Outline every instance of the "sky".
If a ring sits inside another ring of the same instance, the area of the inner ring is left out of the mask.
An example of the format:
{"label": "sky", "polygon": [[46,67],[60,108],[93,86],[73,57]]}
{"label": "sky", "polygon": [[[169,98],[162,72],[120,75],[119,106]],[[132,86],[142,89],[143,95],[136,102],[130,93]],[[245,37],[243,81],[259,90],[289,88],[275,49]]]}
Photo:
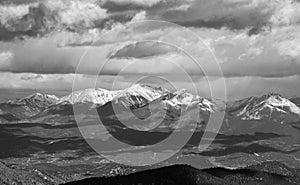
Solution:
{"label": "sky", "polygon": [[[19,96],[37,91],[58,94],[69,93],[73,88],[78,89],[100,87],[110,89],[121,89],[138,82],[150,82],[164,86],[168,84],[180,88],[184,88],[194,93],[198,93],[202,96],[209,97],[212,90],[217,96],[226,90],[228,99],[238,99],[275,92],[287,97],[300,96],[300,0],[137,0],[2,0],[0,6],[0,99],[6,99],[12,95]],[[222,85],[225,81],[226,89]]]}

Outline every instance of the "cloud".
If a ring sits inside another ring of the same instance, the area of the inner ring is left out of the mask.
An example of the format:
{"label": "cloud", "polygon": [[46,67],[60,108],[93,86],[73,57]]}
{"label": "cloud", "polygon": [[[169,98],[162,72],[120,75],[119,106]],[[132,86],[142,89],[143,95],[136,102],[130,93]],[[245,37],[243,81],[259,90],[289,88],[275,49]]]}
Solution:
{"label": "cloud", "polygon": [[130,10],[141,10],[152,7],[166,1],[162,0],[105,0],[101,2],[100,3],[102,8],[104,8],[111,12],[120,12]]}
{"label": "cloud", "polygon": [[129,44],[125,46],[111,54],[110,58],[143,58],[156,56],[179,52],[179,50],[173,46],[168,45],[159,43],[159,42],[146,41],[142,41],[137,43]]}
{"label": "cloud", "polygon": [[[227,94],[229,99],[240,99],[252,96],[260,96],[267,93],[276,92],[288,98],[296,96],[298,97],[300,93],[300,89],[298,88],[300,84],[300,76],[296,75],[295,76],[275,78],[248,77],[238,77],[230,78],[226,79]],[[218,83],[217,81],[214,83]]]}
{"label": "cloud", "polygon": [[114,3],[122,5],[127,4],[132,4],[139,5],[145,7],[151,7],[161,2],[164,2],[164,0],[107,0],[104,2],[114,2]]}
{"label": "cloud", "polygon": [[276,7],[274,12],[270,20],[273,25],[280,26],[291,25],[300,23],[300,14],[299,10],[300,6],[300,2],[299,1],[289,0],[285,0],[287,1],[283,1]]}
{"label": "cloud", "polygon": [[290,25],[299,23],[299,2],[292,0],[275,1],[261,0],[213,0],[211,1],[201,0],[186,2],[186,4],[176,4],[170,8],[161,6],[160,8],[147,9],[147,15],[149,19],[156,19],[174,22],[184,26],[195,27],[204,27],[220,29],[222,27],[227,27],[231,29],[260,28],[266,26]]}
{"label": "cloud", "polygon": [[[30,88],[60,90],[70,90],[75,76],[79,78],[80,84],[79,88],[89,88],[93,79],[100,73],[102,81],[97,83],[100,87],[108,88],[118,76],[116,87],[122,89],[127,87],[135,80],[147,75],[156,77],[160,76],[169,79],[182,88],[190,88],[192,84],[186,82],[185,75],[189,75],[197,85],[199,91],[205,96],[209,96],[209,86],[205,80],[205,74],[213,78],[212,86],[219,87],[222,82],[222,77],[217,71],[214,61],[215,56],[224,74],[230,99],[241,98],[252,95],[258,95],[274,91],[290,96],[299,94],[300,58],[300,28],[299,1],[287,0],[279,1],[257,0],[197,0],[171,1],[159,0],[148,1],[128,0],[123,1],[115,0],[107,0],[103,1],[93,0],[79,0],[65,1],[61,0],[33,1],[22,2],[17,0],[12,3],[0,3],[0,39],[6,42],[0,42],[0,88],[10,88],[15,89]],[[179,25],[163,22],[140,22],[147,19],[170,21]],[[195,34],[202,39],[196,39]]]}
{"label": "cloud", "polygon": [[[102,69],[101,74],[111,75],[124,74],[173,75],[183,74],[182,69],[191,75],[196,75],[200,77],[206,75],[213,76],[220,76],[215,65],[214,54],[218,60],[219,65],[222,69],[225,77],[250,76],[273,77],[280,77],[291,76],[300,74],[300,52],[299,43],[300,37],[298,33],[299,27],[295,26],[288,26],[275,28],[270,32],[262,33],[255,36],[249,36],[246,30],[239,31],[239,32],[226,29],[190,28],[190,32],[182,31],[186,29],[174,26],[163,26],[158,23],[153,25],[145,23],[141,23],[140,25],[128,26],[121,25],[109,34],[99,32],[89,33],[85,39],[79,39],[75,37],[68,38],[63,32],[46,38],[38,39],[30,39],[23,41],[16,42],[7,47],[5,43],[0,47],[5,46],[7,51],[0,55],[0,71],[43,73],[72,73],[76,72],[84,74],[98,74],[100,69]],[[96,39],[98,34],[104,34],[103,38],[94,43],[94,46],[90,47],[84,43],[91,43]],[[203,41],[196,39],[193,33],[201,37]],[[76,46],[65,43],[83,43]],[[56,42],[63,42],[62,46],[58,46]],[[203,72],[200,68],[205,69],[205,74]],[[209,46],[211,51],[206,47]],[[192,56],[196,61],[192,60]]]}
{"label": "cloud", "polygon": [[0,29],[5,35],[1,37],[2,40],[6,39],[7,40],[22,36],[37,36],[61,30],[69,29],[76,32],[92,28],[99,27],[103,26],[103,22],[108,16],[105,9],[103,9],[94,2],[90,1],[86,1],[76,0],[72,1],[54,0],[48,0],[25,4],[14,4],[8,5],[4,4],[0,5]]}
{"label": "cloud", "polygon": [[158,19],[161,19],[177,23],[184,26],[207,27],[216,28],[220,28],[224,26],[234,29],[241,29],[247,27],[257,27],[265,25],[268,21],[271,15],[272,8],[269,8],[270,4],[265,0],[261,1],[251,1],[239,0],[235,1],[227,0],[229,1],[219,0],[208,1],[204,0],[198,0],[200,1],[195,1],[189,4],[189,7],[185,9],[175,9],[173,8],[166,11],[162,10],[161,11],[153,10],[148,12],[148,17],[157,17],[157,15],[162,16]]}
{"label": "cloud", "polygon": [[37,2],[37,0],[2,0],[0,3],[1,4],[8,5],[12,5],[27,4]]}
{"label": "cloud", "polygon": [[[20,89],[51,90],[66,90],[70,91],[72,88],[72,81],[74,77],[74,75],[68,74],[49,74],[45,75],[45,74],[42,75],[30,73],[17,73],[19,74],[5,72],[1,72],[0,75],[0,89]],[[59,78],[63,78],[63,80],[58,80]]]}
{"label": "cloud", "polygon": [[38,79],[42,79],[43,77],[43,75],[39,74],[25,74],[21,76],[20,79],[21,80],[25,80],[25,81],[29,80]]}
{"label": "cloud", "polygon": [[66,50],[58,49],[50,40],[44,39],[39,40],[29,40],[23,44],[17,44],[13,49],[14,55],[10,62],[10,70],[13,72],[22,72],[45,73],[74,73],[75,69],[74,68],[79,56],[80,51],[76,55],[76,49],[71,50],[65,49]]}
{"label": "cloud", "polygon": [[181,1],[173,0],[168,1],[162,0],[141,0],[104,0],[100,1],[96,0],[79,0],[65,1],[61,0],[29,1],[25,3],[15,0],[14,3],[5,3],[0,4],[0,26],[1,32],[0,39],[7,41],[17,38],[30,37],[39,37],[53,33],[64,31],[68,31],[78,33],[86,32],[90,29],[109,29],[116,24],[125,24],[131,21],[136,15],[140,15],[144,12],[143,19],[150,19],[170,21],[188,27],[198,27],[219,29],[225,27],[232,29],[250,29],[250,35],[257,34],[266,29],[264,28],[298,24],[300,19],[299,10],[300,3],[293,0],[274,1],[262,0],[214,0],[210,1],[202,0],[185,0]]}
{"label": "cloud", "polygon": [[[41,38],[28,38],[22,41],[15,41],[9,46],[5,46],[0,57],[0,71],[9,71],[19,73],[23,72],[49,74],[56,73],[74,73],[84,53],[88,50],[82,62],[83,64],[77,72],[84,74],[98,74],[98,70],[102,68],[102,74],[117,75],[121,70],[123,74],[182,74],[178,66],[191,75],[204,76],[203,71],[199,70],[199,66],[205,69],[206,75],[215,76],[221,76],[217,72],[213,57],[216,56],[223,71],[225,77],[251,76],[270,77],[280,77],[291,76],[300,74],[300,37],[298,33],[299,27],[295,22],[280,24],[269,30],[262,30],[256,34],[249,35],[248,29],[233,30],[225,28],[215,29],[203,27],[190,27],[187,31],[186,27],[177,26],[174,24],[162,22],[137,22],[148,17],[154,9],[159,10],[154,4],[152,10],[148,9],[137,14],[130,22],[112,24],[112,29],[99,29],[95,28],[87,29],[81,32],[74,32],[65,30],[53,33]],[[235,11],[237,7],[244,7],[246,17],[250,19],[254,7],[262,7],[255,10],[264,12],[264,6],[269,13],[270,8],[263,5],[264,1],[217,1],[203,2],[203,8],[211,9],[213,12],[205,11],[195,14],[191,12],[193,7],[185,9],[176,9],[172,6],[172,11],[181,11],[174,16],[174,20],[183,20],[187,19],[196,20],[197,14],[202,19],[208,20],[225,15],[234,14],[233,18],[243,17],[239,10]],[[95,1],[89,1],[85,3],[92,3],[91,10],[87,11],[87,17],[82,16],[76,10],[86,11],[90,5],[75,4],[65,7],[64,2],[56,0],[47,4],[47,11],[58,11],[56,15],[60,15],[60,20],[67,24],[83,22],[82,25],[89,27],[90,20],[98,20],[98,14],[93,14]],[[279,12],[287,4],[281,4],[280,8],[276,6],[271,17],[275,16],[274,12]],[[184,12],[188,12],[187,16],[193,15],[196,17],[175,17]],[[191,55],[195,58],[196,62],[191,60]],[[66,12],[59,11],[63,9],[70,10]],[[199,36],[202,40],[196,39],[195,35]],[[166,14],[157,14],[164,17]],[[290,17],[295,17],[292,12]],[[0,48],[7,44],[6,41]],[[185,0],[185,4],[190,3]],[[223,5],[218,6],[218,2]],[[90,43],[94,46],[89,47]]]}

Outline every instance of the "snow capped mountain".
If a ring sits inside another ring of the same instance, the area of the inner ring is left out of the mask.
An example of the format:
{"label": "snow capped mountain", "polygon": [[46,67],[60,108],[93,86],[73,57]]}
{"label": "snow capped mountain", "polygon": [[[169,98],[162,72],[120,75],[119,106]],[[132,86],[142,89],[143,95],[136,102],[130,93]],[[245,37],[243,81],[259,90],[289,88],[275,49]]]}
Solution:
{"label": "snow capped mountain", "polygon": [[284,98],[279,94],[273,93],[265,95],[259,97],[252,97],[242,100],[233,103],[230,107],[229,112],[233,115],[243,120],[267,120],[279,122],[285,122],[290,121],[299,120],[300,116],[300,108],[288,99]]}
{"label": "snow capped mountain", "polygon": [[87,103],[96,104],[101,106],[110,101],[112,101],[115,103],[120,103],[124,106],[133,108],[136,107],[140,107],[162,96],[163,93],[168,92],[160,87],[153,87],[149,85],[141,84],[136,84],[124,90],[116,91],[111,91],[104,89],[99,88],[95,89],[87,89],[79,91],[75,91],[69,95],[65,96],[60,99],[59,103],[68,102],[72,104],[83,103]]}
{"label": "snow capped mountain", "polygon": [[11,104],[22,105],[27,104],[32,106],[33,107],[37,107],[41,108],[56,104],[59,100],[59,98],[54,95],[44,94],[40,93],[36,93],[31,95],[30,95],[24,98],[14,100],[5,102],[5,104]]}
{"label": "snow capped mountain", "polygon": [[173,97],[168,100],[165,101],[167,102],[171,105],[175,106],[182,105],[187,105],[191,104],[194,98],[194,96],[185,89],[182,89],[173,93]]}
{"label": "snow capped mountain", "polygon": [[72,104],[81,103],[88,103],[102,105],[112,100],[114,95],[119,92],[117,91],[109,91],[104,89],[98,88],[96,89],[87,89],[79,91],[75,91],[68,95],[61,98],[60,99],[59,103],[66,102],[68,102]]}
{"label": "snow capped mountain", "polygon": [[141,84],[136,84],[123,90],[115,91],[111,91],[99,88],[95,89],[88,89],[75,91],[70,94],[63,97],[59,98],[54,95],[50,95],[37,93],[24,98],[10,101],[0,104],[0,111],[1,120],[18,120],[41,117],[46,117],[50,115],[74,115],[73,106],[79,106],[83,111],[87,111],[96,106],[101,106],[109,102],[124,108],[128,110],[132,110],[140,108],[150,104],[150,103],[154,104],[158,103],[157,106],[164,106],[159,104],[160,103],[167,105],[172,111],[174,108],[179,111],[182,107],[185,110],[198,108],[202,111],[209,112],[213,112],[215,109],[215,105],[210,101],[201,97],[193,95],[184,89],[178,91],[173,93],[164,88],[151,85]]}
{"label": "snow capped mountain", "polygon": [[160,87],[157,87],[144,84],[136,84],[122,91],[119,91],[116,95],[112,100],[114,104],[120,104],[127,108],[134,109],[134,108],[138,108],[144,106],[152,101],[153,101],[165,95],[166,94],[170,93],[169,91]]}
{"label": "snow capped mountain", "polygon": [[115,91],[111,91],[99,88],[97,89],[87,89],[79,91],[75,91],[67,96],[60,98],[59,103],[67,102],[71,104],[88,103],[95,104],[99,106],[103,105],[110,101],[115,104],[119,104],[127,108],[133,109],[137,108],[142,107],[151,102],[160,98],[166,103],[171,106],[178,108],[184,106],[199,106],[202,110],[212,112],[214,111],[214,104],[210,101],[204,98],[197,96],[195,96],[188,92],[187,90],[183,89],[173,93],[163,88],[150,85],[142,84],[135,84],[130,87],[123,90]]}
{"label": "snow capped mountain", "polygon": [[189,107],[193,107],[197,106],[201,110],[207,112],[214,112],[215,108],[215,104],[210,101],[206,99],[199,96],[195,96],[190,93],[185,89],[182,89],[173,93],[172,92],[173,97],[164,101],[166,102],[170,105],[174,107],[180,107],[185,106],[189,108]]}
{"label": "snow capped mountain", "polygon": [[208,112],[212,112],[216,111],[216,105],[214,103],[207,99],[201,97],[197,97],[197,101],[199,102],[198,104],[201,110],[207,111]]}
{"label": "snow capped mountain", "polygon": [[34,106],[37,106],[41,108],[44,108],[48,106],[56,104],[59,100],[59,98],[57,96],[53,95],[39,93],[35,93],[37,94],[34,94],[19,100],[19,102],[26,103],[28,103]]}
{"label": "snow capped mountain", "polygon": [[46,109],[48,107],[52,105],[56,105],[58,103],[59,99],[59,98],[54,95],[43,94],[41,93],[37,93],[31,95],[24,98],[14,100],[5,102],[0,104],[0,108],[3,113],[4,111],[6,115],[10,115],[10,117],[13,116],[18,119],[22,119],[30,117],[35,115]]}
{"label": "snow capped mountain", "polygon": [[[171,92],[164,88],[151,85],[141,84],[136,84],[123,90],[111,91],[99,88],[95,89],[87,89],[73,92],[70,94],[60,98],[52,95],[37,93],[23,98],[0,103],[0,121],[14,121],[32,118],[45,117],[49,117],[49,115],[60,115],[73,116],[73,106],[80,107],[83,114],[87,114],[93,108],[105,105],[111,103],[110,105],[118,105],[120,111],[124,110],[133,110],[139,113],[139,107],[146,111],[148,105],[157,108],[157,112],[161,108],[176,112],[183,110],[186,112],[199,110],[206,115],[210,113],[218,111],[219,107],[215,101],[210,100],[194,95],[183,89],[175,92]],[[227,104],[227,113],[235,118],[246,121],[256,121],[289,122],[300,121],[300,108],[291,101],[278,94],[272,93],[258,97],[252,97]]]}

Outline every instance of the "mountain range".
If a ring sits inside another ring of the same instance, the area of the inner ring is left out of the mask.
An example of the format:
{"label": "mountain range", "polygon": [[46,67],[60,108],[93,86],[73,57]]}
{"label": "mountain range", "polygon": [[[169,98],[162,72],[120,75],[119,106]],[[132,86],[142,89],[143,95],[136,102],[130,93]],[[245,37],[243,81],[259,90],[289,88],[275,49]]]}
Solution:
{"label": "mountain range", "polygon": [[[215,101],[191,94],[187,90],[183,89],[175,92],[171,92],[164,88],[151,85],[141,84],[136,84],[123,90],[111,91],[99,88],[95,89],[87,89],[73,92],[63,97],[59,97],[52,95],[37,93],[23,98],[0,103],[0,119],[1,123],[7,123],[32,121],[36,120],[45,121],[49,118],[56,117],[56,121],[63,116],[73,117],[73,111],[74,107],[80,107],[86,114],[90,110],[97,107],[102,107],[109,103],[116,105],[122,109],[134,112],[142,109],[145,113],[144,107],[151,106],[166,109],[170,112],[178,111],[184,114],[193,111],[198,110],[201,114],[206,115],[217,112],[222,108]],[[300,121],[300,110],[297,98],[289,99],[283,97],[279,94],[275,93],[271,93],[257,97],[251,97],[236,101],[226,102],[226,117],[246,121],[268,121],[281,123],[292,122]]]}

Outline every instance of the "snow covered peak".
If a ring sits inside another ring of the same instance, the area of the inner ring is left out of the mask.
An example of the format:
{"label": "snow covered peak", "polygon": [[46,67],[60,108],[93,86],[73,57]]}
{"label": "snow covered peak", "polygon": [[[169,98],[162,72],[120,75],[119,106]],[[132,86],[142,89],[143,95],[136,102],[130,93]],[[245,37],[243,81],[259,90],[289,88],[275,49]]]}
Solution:
{"label": "snow covered peak", "polygon": [[[175,108],[179,108],[183,106],[188,107],[199,107],[201,111],[212,112],[215,110],[215,105],[210,101],[201,97],[193,95],[186,90],[182,89],[173,93],[170,92],[164,88],[146,84],[135,84],[125,89],[117,91],[111,91],[99,88],[97,89],[87,89],[79,91],[75,91],[69,95],[61,98],[58,103],[62,103],[64,102],[72,104],[83,103],[88,103],[100,105],[100,106],[106,104],[107,102],[111,102],[114,104],[119,104],[127,108],[134,109],[142,107],[155,100],[162,101]],[[160,100],[158,99],[163,98]]]}
{"label": "snow covered peak", "polygon": [[287,99],[282,97],[280,94],[274,93],[269,93],[271,94],[264,95],[260,97],[252,97],[244,100],[238,101],[236,106],[231,112],[238,117],[239,117],[243,120],[264,120],[281,121],[299,119],[300,115],[300,108],[294,104],[294,103]]}
{"label": "snow covered peak", "polygon": [[37,93],[33,94],[23,98],[10,101],[9,101],[6,103],[13,104],[24,105],[28,105],[32,107],[44,108],[48,106],[56,104],[59,100],[59,98],[54,95],[44,94],[40,93]]}
{"label": "snow covered peak", "polygon": [[215,104],[210,101],[206,99],[199,96],[195,96],[187,91],[186,89],[182,89],[178,91],[177,91],[172,94],[173,96],[173,97],[165,101],[166,102],[170,105],[174,107],[180,107],[182,106],[193,107],[197,106],[196,107],[200,108],[200,110],[207,112],[214,112],[215,108]]}
{"label": "snow covered peak", "polygon": [[1,114],[3,119],[3,116],[7,118],[6,120],[19,120],[26,119],[30,117],[34,116],[43,111],[48,107],[54,105],[56,105],[59,100],[55,95],[51,95],[39,93],[37,93],[26,97],[8,101],[6,102],[0,103],[0,106],[1,112],[5,112]]}
{"label": "snow covered peak", "polygon": [[135,84],[128,88],[127,88],[120,92],[134,94],[143,94],[144,96],[148,96],[149,100],[150,99],[156,96],[160,96],[161,94],[165,92],[169,92],[168,90],[164,89],[161,87],[154,86],[146,84]]}
{"label": "snow covered peak", "polygon": [[46,101],[54,103],[58,101],[59,99],[57,96],[53,95],[39,93],[35,93],[37,94],[34,94],[25,98],[30,99],[32,99],[36,101]]}
{"label": "snow covered peak", "polygon": [[175,104],[183,104],[187,105],[191,104],[194,98],[194,96],[185,89],[182,89],[173,93],[174,97],[170,100]]}
{"label": "snow covered peak", "polygon": [[65,96],[60,99],[59,103],[66,102],[68,102],[72,104],[83,103],[89,103],[102,105],[112,100],[113,97],[117,92],[105,90],[105,89],[98,88],[96,89],[87,89],[79,91],[75,91],[73,92],[69,95]]}
{"label": "snow covered peak", "polygon": [[123,105],[124,107],[135,108],[141,107],[149,103],[150,102],[155,100],[161,97],[167,93],[169,93],[169,91],[160,87],[153,86],[144,84],[136,84],[128,88],[118,92],[113,99],[114,103],[119,103]]}
{"label": "snow covered peak", "polygon": [[200,109],[206,111],[210,112],[214,112],[216,109],[216,105],[211,101],[207,99],[200,97],[198,97],[199,105]]}
{"label": "snow covered peak", "polygon": [[143,99],[147,102],[153,101],[155,99],[161,96],[162,94],[165,90],[160,87],[154,87],[149,85],[141,84],[136,84],[132,86],[123,90],[115,91],[111,91],[104,89],[99,88],[95,89],[88,89],[76,91],[73,92],[69,95],[65,96],[60,99],[59,103],[66,102],[73,104],[82,103],[88,103],[100,105],[103,105],[110,101],[114,100],[117,101],[122,101],[120,102],[131,106],[132,105],[141,106],[143,103],[142,99]]}
{"label": "snow covered peak", "polygon": [[[300,108],[294,104],[294,103],[287,99],[280,96],[271,96],[265,101],[267,105],[269,105],[273,107],[281,108],[282,111],[287,111],[285,112],[289,111],[293,113],[298,114],[300,115]],[[286,108],[288,109],[285,109]]]}

